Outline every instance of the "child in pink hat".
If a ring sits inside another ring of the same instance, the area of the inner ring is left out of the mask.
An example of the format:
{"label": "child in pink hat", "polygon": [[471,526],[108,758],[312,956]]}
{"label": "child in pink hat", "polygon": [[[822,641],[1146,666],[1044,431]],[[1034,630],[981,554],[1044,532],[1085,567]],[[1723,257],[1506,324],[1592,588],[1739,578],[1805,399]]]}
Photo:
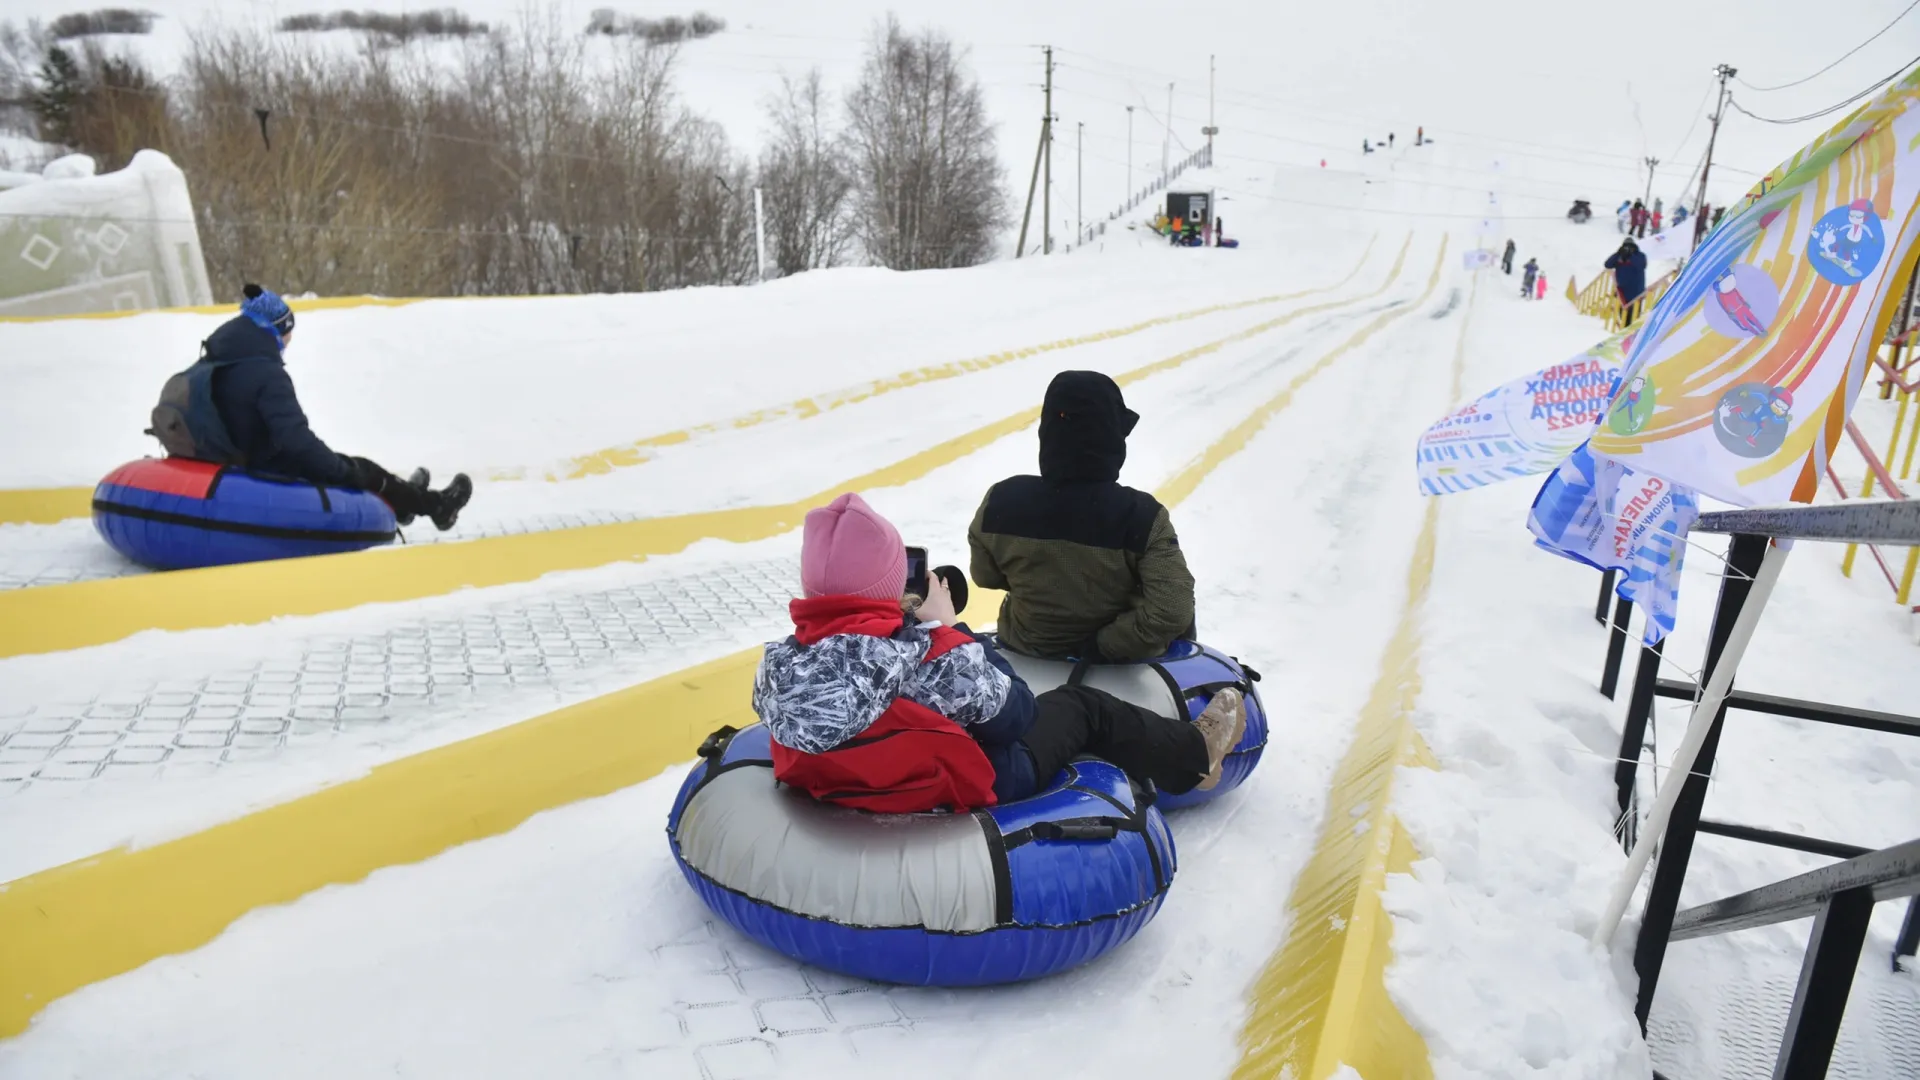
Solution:
{"label": "child in pink hat", "polygon": [[806,515],[801,562],[802,597],[791,602],[794,635],[767,645],[755,681],[752,707],[771,732],[776,778],[822,799],[876,812],[959,811],[1029,797],[1080,753],[1102,756],[1135,778],[1176,794],[1219,782],[1221,761],[1244,733],[1245,711],[1237,691],[1222,689],[1195,723],[1169,719],[1085,686],[1063,687],[1035,696],[995,648],[958,621],[947,586],[930,576],[927,596],[907,595],[907,554],[897,529],[856,494],[848,493]]}

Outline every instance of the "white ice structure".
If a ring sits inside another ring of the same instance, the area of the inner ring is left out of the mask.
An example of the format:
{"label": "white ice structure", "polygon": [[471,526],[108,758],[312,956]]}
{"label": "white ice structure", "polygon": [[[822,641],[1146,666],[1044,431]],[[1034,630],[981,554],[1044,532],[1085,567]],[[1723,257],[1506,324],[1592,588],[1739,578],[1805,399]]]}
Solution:
{"label": "white ice structure", "polygon": [[209,304],[212,296],[185,176],[165,154],[143,149],[122,171],[93,176],[91,159],[71,155],[48,164],[39,181],[0,191],[0,316],[40,316]]}

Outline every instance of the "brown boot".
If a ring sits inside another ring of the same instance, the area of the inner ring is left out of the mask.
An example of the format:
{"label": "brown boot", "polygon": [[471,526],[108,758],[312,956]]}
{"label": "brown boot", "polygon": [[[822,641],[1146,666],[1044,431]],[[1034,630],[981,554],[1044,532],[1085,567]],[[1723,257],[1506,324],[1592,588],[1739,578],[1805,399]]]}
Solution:
{"label": "brown boot", "polygon": [[1243,737],[1246,725],[1246,712],[1241,692],[1234,688],[1224,688],[1216,693],[1194,724],[1206,741],[1210,765],[1208,774],[1197,786],[1197,790],[1210,790],[1222,780],[1222,767],[1224,759]]}

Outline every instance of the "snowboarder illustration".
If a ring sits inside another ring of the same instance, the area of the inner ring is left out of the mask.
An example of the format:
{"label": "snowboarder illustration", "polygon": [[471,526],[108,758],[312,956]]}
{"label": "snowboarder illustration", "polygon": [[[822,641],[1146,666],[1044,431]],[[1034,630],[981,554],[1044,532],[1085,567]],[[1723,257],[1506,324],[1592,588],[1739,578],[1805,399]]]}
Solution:
{"label": "snowboarder illustration", "polygon": [[1866,220],[1873,214],[1871,201],[1863,198],[1854,200],[1847,208],[1845,225],[1839,228],[1824,220],[1816,224],[1812,236],[1820,256],[1841,269],[1848,277],[1858,279],[1871,269],[1871,265],[1861,266],[1863,262],[1872,263],[1873,259],[1862,259],[1862,249],[1877,237]]}
{"label": "snowboarder illustration", "polygon": [[1608,416],[1608,427],[1617,434],[1634,435],[1644,427],[1652,411],[1653,399],[1648,379],[1643,374],[1635,377],[1628,383],[1625,391],[1614,404]]}
{"label": "snowboarder illustration", "polygon": [[1741,292],[1734,273],[1730,269],[1715,282],[1714,295],[1721,309],[1739,330],[1751,336],[1763,335],[1767,328],[1764,322],[1754,310],[1751,304]]}
{"label": "snowboarder illustration", "polygon": [[1792,393],[1785,387],[1753,382],[1734,387],[1723,397],[1716,410],[1715,431],[1719,441],[1730,451],[1743,457],[1762,458],[1776,451],[1784,441],[1791,421]]}

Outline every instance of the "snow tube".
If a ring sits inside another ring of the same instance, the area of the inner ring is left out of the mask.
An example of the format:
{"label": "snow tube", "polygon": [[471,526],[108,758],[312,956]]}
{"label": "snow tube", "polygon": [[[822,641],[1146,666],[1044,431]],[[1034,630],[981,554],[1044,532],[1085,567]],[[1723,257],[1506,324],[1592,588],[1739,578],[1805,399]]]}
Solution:
{"label": "snow tube", "polygon": [[376,494],[248,473],[236,468],[182,458],[147,458],[119,467],[96,485],[92,504],[95,529],[112,548],[140,564],[161,570],[193,568],[360,550],[392,541],[397,528],[392,511]]}
{"label": "snow tube", "polygon": [[1248,719],[1244,736],[1225,760],[1221,782],[1209,791],[1194,790],[1178,795],[1162,793],[1156,803],[1162,809],[1177,809],[1209,801],[1240,785],[1258,764],[1267,741],[1268,722],[1255,685],[1260,675],[1210,646],[1177,640],[1162,657],[1136,664],[1092,664],[1041,659],[1023,655],[1001,646],[1002,653],[1036,694],[1064,685],[1089,685],[1169,718],[1197,719],[1218,688],[1239,687],[1245,698]]}
{"label": "snow tube", "polygon": [[714,912],[745,935],[782,954],[825,969],[880,982],[930,986],[990,985],[1041,978],[1088,961],[1128,941],[1156,914],[1176,870],[1175,845],[1163,817],[1118,768],[1092,758],[1074,762],[1035,797],[967,813],[875,814],[821,802],[774,781],[768,730],[757,724],[736,732],[726,727],[707,740],[671,811],[666,831],[675,857],[692,888]]}

